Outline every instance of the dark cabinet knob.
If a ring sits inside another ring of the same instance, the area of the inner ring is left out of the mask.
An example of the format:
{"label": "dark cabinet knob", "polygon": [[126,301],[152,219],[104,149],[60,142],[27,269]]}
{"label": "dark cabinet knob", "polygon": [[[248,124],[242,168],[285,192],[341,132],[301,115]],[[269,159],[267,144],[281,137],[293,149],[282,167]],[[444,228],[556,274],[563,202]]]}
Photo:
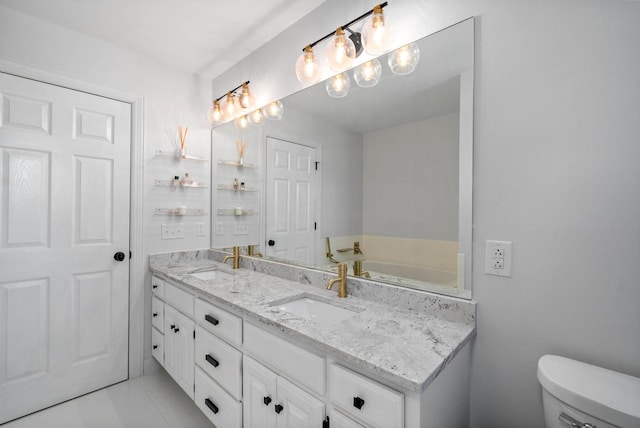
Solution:
{"label": "dark cabinet knob", "polygon": [[170,329],[173,330],[177,327],[174,325],[170,325]]}
{"label": "dark cabinet knob", "polygon": [[122,252],[118,252],[114,254],[114,259],[119,262],[124,261],[125,259],[125,254]]}
{"label": "dark cabinet knob", "polygon": [[153,350],[157,349],[158,347],[158,345],[153,345]]}
{"label": "dark cabinet knob", "polygon": [[272,402],[272,400],[269,396],[265,396],[263,399],[264,405],[267,406]]}
{"label": "dark cabinet knob", "polygon": [[278,414],[283,410],[283,406],[279,404],[276,404],[274,408],[276,413]]}
{"label": "dark cabinet knob", "polygon": [[154,313],[153,312],[152,317],[157,317],[158,315],[157,311],[156,313]]}
{"label": "dark cabinet knob", "polygon": [[206,398],[205,401],[206,406],[215,414],[217,414],[219,410],[218,408],[210,399]]}
{"label": "dark cabinet knob", "polygon": [[354,397],[353,400],[353,406],[357,408],[357,409],[361,409],[365,403],[365,400],[359,397]]}
{"label": "dark cabinet knob", "polygon": [[179,328],[180,327],[175,327],[174,332],[177,333],[180,331]]}
{"label": "dark cabinet knob", "polygon": [[158,285],[154,284],[152,284],[152,289],[154,289],[158,288]]}
{"label": "dark cabinet knob", "polygon": [[273,240],[268,240],[268,246],[272,246],[271,247],[275,246],[275,241]]}

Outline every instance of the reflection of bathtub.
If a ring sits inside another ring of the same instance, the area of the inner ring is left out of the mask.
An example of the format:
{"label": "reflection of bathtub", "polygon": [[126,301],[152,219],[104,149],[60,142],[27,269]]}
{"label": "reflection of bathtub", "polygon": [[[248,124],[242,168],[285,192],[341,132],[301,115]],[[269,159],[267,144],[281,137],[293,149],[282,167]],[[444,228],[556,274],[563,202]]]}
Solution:
{"label": "reflection of bathtub", "polygon": [[382,262],[365,260],[363,263],[363,271],[368,271],[372,277],[382,276],[387,277],[392,276],[432,283],[453,287],[456,287],[457,281],[457,276],[455,272],[450,272],[423,267],[418,267],[398,265]]}

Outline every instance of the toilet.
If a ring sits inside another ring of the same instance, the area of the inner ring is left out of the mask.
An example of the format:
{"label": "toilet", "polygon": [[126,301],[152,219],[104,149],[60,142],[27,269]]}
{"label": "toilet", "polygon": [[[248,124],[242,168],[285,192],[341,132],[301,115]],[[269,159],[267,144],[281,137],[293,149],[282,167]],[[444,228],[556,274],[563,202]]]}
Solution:
{"label": "toilet", "polygon": [[566,428],[571,426],[586,428],[640,428],[640,378],[627,375],[559,356],[545,355],[538,360],[537,378],[542,387],[544,412],[546,428]]}

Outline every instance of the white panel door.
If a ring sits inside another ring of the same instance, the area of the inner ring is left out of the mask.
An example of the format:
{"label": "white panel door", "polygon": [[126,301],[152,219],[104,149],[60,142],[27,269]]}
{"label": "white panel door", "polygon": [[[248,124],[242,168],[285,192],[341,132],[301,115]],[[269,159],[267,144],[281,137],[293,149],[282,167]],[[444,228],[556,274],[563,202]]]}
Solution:
{"label": "white panel door", "polygon": [[251,358],[245,355],[243,358],[243,402],[244,428],[276,428],[276,413],[274,409],[277,404],[276,400],[277,384],[277,375]]}
{"label": "white panel door", "polygon": [[267,142],[266,181],[266,255],[306,263],[315,263],[315,216],[316,190],[315,149],[313,148],[268,137]]}
{"label": "white panel door", "polygon": [[[128,375],[128,337],[130,138],[130,104],[0,73],[0,404],[0,423],[126,379]],[[113,255],[122,251],[125,260],[117,261]]]}
{"label": "white panel door", "polygon": [[310,395],[282,377],[278,377],[277,382],[277,399],[279,408],[277,428],[305,428],[320,427],[325,418],[325,407],[324,403]]}

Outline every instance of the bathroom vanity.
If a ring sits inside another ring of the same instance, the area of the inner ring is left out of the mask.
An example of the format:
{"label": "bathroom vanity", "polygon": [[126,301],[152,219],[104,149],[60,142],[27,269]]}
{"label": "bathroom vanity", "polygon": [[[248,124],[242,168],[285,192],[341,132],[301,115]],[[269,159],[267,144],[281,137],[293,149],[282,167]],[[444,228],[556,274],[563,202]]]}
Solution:
{"label": "bathroom vanity", "polygon": [[349,281],[349,297],[338,300],[335,291],[326,290],[324,285],[331,276],[327,273],[243,256],[238,271],[220,262],[224,253],[213,250],[151,255],[152,287],[152,354],[214,424],[219,427],[397,427],[456,427],[468,425],[469,363],[469,342],[475,333],[475,303],[367,281]]}

